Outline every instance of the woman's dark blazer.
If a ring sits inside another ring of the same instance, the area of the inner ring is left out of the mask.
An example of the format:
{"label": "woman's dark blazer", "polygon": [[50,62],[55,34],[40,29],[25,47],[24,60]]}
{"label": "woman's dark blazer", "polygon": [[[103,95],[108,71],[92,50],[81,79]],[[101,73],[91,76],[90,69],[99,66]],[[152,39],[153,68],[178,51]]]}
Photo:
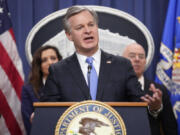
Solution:
{"label": "woman's dark blazer", "polygon": [[35,95],[35,93],[34,93],[32,85],[28,84],[27,84],[23,86],[22,91],[21,97],[22,99],[21,110],[23,119],[27,134],[28,135],[30,134],[31,125],[30,121],[30,117],[31,115],[34,111],[33,103],[36,102],[40,101],[39,100]]}

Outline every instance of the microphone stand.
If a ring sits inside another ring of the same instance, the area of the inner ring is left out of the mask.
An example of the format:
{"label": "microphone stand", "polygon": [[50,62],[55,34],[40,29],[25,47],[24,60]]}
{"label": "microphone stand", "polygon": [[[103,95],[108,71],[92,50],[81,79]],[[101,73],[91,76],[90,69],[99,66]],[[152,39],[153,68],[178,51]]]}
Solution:
{"label": "microphone stand", "polygon": [[90,75],[92,67],[91,65],[88,65],[88,72],[87,77],[88,81],[89,93],[89,98],[87,99],[91,100],[90,89]]}

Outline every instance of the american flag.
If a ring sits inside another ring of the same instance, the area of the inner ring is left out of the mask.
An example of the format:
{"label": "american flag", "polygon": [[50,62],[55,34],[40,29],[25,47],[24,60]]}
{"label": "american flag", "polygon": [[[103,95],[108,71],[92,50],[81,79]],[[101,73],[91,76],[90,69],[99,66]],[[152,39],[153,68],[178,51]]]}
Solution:
{"label": "american flag", "polygon": [[23,122],[21,114],[21,92],[22,86],[24,82],[24,76],[21,59],[20,59],[16,45],[15,39],[14,35],[10,18],[10,13],[9,13],[6,0],[0,0],[0,135],[24,135],[25,131]]}

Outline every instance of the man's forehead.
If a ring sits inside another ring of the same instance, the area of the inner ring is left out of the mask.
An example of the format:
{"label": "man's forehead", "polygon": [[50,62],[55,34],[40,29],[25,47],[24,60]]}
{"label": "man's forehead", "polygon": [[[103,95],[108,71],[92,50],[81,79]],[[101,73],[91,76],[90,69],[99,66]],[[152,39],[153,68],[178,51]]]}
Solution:
{"label": "man's forehead", "polygon": [[130,45],[128,48],[128,52],[130,53],[141,54],[145,54],[145,51],[143,47],[139,45],[135,45],[137,44],[133,45]]}
{"label": "man's forehead", "polygon": [[80,15],[84,15],[85,14],[87,16],[92,16],[93,17],[91,13],[89,11],[85,10],[82,11],[78,13],[74,14],[67,19],[70,20],[72,18],[78,17],[78,19]]}
{"label": "man's forehead", "polygon": [[94,19],[92,15],[87,11],[83,11],[81,12],[76,14],[72,16],[68,19],[72,26],[73,25],[78,25],[80,23],[85,23],[85,20],[89,22],[87,23],[92,22],[94,22]]}
{"label": "man's forehead", "polygon": [[134,51],[130,50],[129,53],[130,54],[136,54],[141,55],[145,55],[145,53],[143,52]]}

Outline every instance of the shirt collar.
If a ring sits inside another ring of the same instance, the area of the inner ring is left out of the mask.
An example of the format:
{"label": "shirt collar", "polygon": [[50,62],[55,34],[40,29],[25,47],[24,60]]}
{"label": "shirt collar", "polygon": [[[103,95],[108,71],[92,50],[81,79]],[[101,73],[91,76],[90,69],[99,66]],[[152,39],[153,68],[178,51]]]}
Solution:
{"label": "shirt collar", "polygon": [[95,64],[100,63],[101,53],[100,49],[99,48],[93,56],[92,56],[94,59],[94,63],[97,63]]}
{"label": "shirt collar", "polygon": [[[95,54],[91,55],[93,56],[90,56],[94,58],[94,62],[96,63],[100,63],[101,54],[101,50],[99,49],[98,49]],[[76,52],[77,57],[79,61],[81,61],[85,62],[87,57],[87,56],[80,54]]]}
{"label": "shirt collar", "polygon": [[[77,58],[80,65],[81,69],[82,70],[84,75],[86,76],[87,71],[88,63],[86,63],[86,60],[87,56],[82,55],[76,52]],[[95,68],[98,75],[99,75],[99,72],[101,60],[101,51],[102,50],[98,49],[95,54],[91,55],[93,56],[90,56],[94,58],[93,65]]]}

